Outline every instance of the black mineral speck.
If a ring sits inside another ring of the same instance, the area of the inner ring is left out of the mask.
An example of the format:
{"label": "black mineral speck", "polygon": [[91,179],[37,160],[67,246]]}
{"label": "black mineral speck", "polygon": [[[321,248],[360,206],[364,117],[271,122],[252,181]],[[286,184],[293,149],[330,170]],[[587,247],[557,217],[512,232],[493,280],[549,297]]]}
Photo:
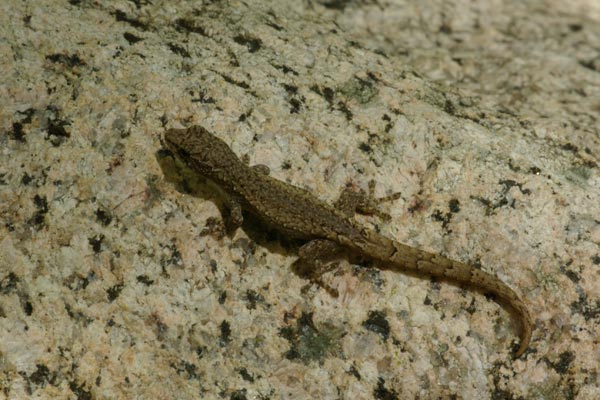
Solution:
{"label": "black mineral speck", "polygon": [[96,254],[100,252],[102,247],[102,243],[105,237],[103,234],[99,234],[94,236],[90,238],[88,238],[88,242],[92,247],[92,249]]}
{"label": "black mineral speck", "polygon": [[23,129],[23,124],[19,122],[15,122],[12,126],[12,130],[10,133],[10,137],[14,140],[24,143],[26,142],[25,135]]}
{"label": "black mineral speck", "polygon": [[206,346],[197,346],[194,351],[199,359],[203,358],[207,351],[208,350]]}
{"label": "black mineral speck", "polygon": [[53,374],[51,374],[49,368],[45,365],[41,364],[37,364],[36,369],[29,377],[29,381],[32,383],[43,387],[47,383],[53,384],[55,380],[56,376]]}
{"label": "black mineral speck", "polygon": [[26,173],[25,172],[21,179],[21,184],[24,186],[26,186],[30,184],[34,179],[33,177]]}
{"label": "black mineral speck", "polygon": [[456,213],[460,211],[460,203],[458,199],[451,199],[449,202],[449,208],[452,213]]}
{"label": "black mineral speck", "polygon": [[575,354],[570,351],[566,351],[560,354],[558,362],[554,363],[552,365],[556,372],[560,373],[558,374],[563,374],[567,372],[575,359]]}
{"label": "black mineral speck", "polygon": [[175,244],[171,244],[165,247],[171,251],[171,252],[170,256],[162,258],[161,263],[162,266],[165,267],[168,265],[171,265],[182,266],[183,264],[180,251],[177,248]]}
{"label": "black mineral speck", "polygon": [[223,292],[220,292],[218,299],[219,304],[223,305],[225,302],[227,298],[227,292],[225,291],[221,291]]}
{"label": "black mineral speck", "polygon": [[578,151],[578,147],[575,145],[569,142],[568,143],[562,144],[560,147],[565,150],[568,151],[575,153],[579,152]]}
{"label": "black mineral speck", "polygon": [[47,130],[48,134],[48,138],[51,144],[55,147],[59,146],[67,140],[71,136],[64,127],[70,125],[69,121],[59,120],[49,120]]}
{"label": "black mineral speck", "polygon": [[364,142],[361,142],[359,146],[359,149],[365,153],[369,153],[372,152],[372,147],[368,144]]}
{"label": "black mineral speck", "polygon": [[220,334],[219,343],[221,347],[225,347],[227,345],[231,342],[231,328],[229,322],[223,320],[220,326]]}
{"label": "black mineral speck", "polygon": [[371,311],[367,320],[363,322],[363,326],[368,330],[378,334],[385,340],[389,339],[390,328],[389,323],[386,318],[385,314],[381,311]]}
{"label": "black mineral speck", "polygon": [[59,63],[71,68],[79,66],[84,66],[85,62],[76,54],[70,54],[57,53],[51,54],[46,56],[46,60],[47,60],[53,63]]}
{"label": "black mineral speck", "polygon": [[124,286],[123,284],[118,284],[111,287],[107,290],[107,297],[110,302],[114,301],[120,294]]}
{"label": "black mineral speck", "polygon": [[131,45],[143,40],[143,39],[129,32],[125,32],[123,35],[123,36],[128,42]]}
{"label": "black mineral speck", "polygon": [[48,211],[48,207],[46,197],[42,197],[38,195],[35,195],[34,198],[34,203],[37,208],[41,211],[46,212]]}
{"label": "black mineral speck", "polygon": [[36,206],[37,210],[34,214],[29,221],[30,224],[34,226],[38,229],[45,225],[45,216],[48,212],[48,207],[47,200],[45,196],[40,196],[36,194],[33,200],[35,206]]}
{"label": "black mineral speck", "polygon": [[354,365],[352,365],[347,372],[348,374],[353,375],[356,379],[360,381],[362,379],[361,376],[359,372]]}
{"label": "black mineral speck", "polygon": [[250,53],[254,53],[260,49],[262,45],[262,41],[258,38],[253,37],[249,35],[238,35],[233,38],[233,40],[238,44],[246,46],[246,47]]}
{"label": "black mineral speck", "polygon": [[153,284],[155,282],[146,275],[138,275],[136,278],[137,282],[141,283],[147,286],[149,286]]}
{"label": "black mineral speck", "polygon": [[230,400],[247,400],[247,395],[246,397],[247,390],[245,389],[241,389],[233,392],[230,397]]}
{"label": "black mineral speck", "polygon": [[143,30],[148,30],[149,26],[147,23],[142,22],[139,20],[133,17],[128,16],[126,13],[120,10],[117,10],[111,13],[114,15],[116,20],[121,22],[125,22],[129,24],[133,27]]}
{"label": "black mineral speck", "polygon": [[435,210],[432,215],[433,219],[442,223],[442,227],[445,229],[447,228],[451,218],[451,213],[445,213],[445,214],[440,210]]}
{"label": "black mineral speck", "polygon": [[246,368],[241,368],[239,371],[241,377],[246,381],[250,382],[254,382],[254,377],[248,372]]}
{"label": "black mineral speck", "polygon": [[206,29],[202,26],[197,24],[195,20],[191,19],[180,18],[175,21],[177,31],[184,31],[199,34],[203,36],[208,36]]}
{"label": "black mineral speck", "polygon": [[323,97],[329,104],[331,108],[333,106],[333,102],[335,95],[335,93],[333,89],[328,87],[314,85],[310,87],[311,91],[312,91]]}
{"label": "black mineral speck", "polygon": [[251,289],[250,289],[248,290],[247,290],[245,295],[245,299],[247,303],[246,305],[247,309],[252,310],[256,309],[256,306],[257,302],[264,302],[264,297],[255,291]]}
{"label": "black mineral speck", "polygon": [[584,292],[579,288],[577,289],[578,295],[578,301],[570,303],[570,307],[573,313],[578,313],[584,316],[585,320],[588,321],[600,317],[600,300],[595,299],[595,302],[590,302],[585,292]]}
{"label": "black mineral speck", "polygon": [[352,0],[320,0],[319,3],[326,8],[336,10],[343,11],[348,4],[352,2]]}
{"label": "black mineral speck", "polygon": [[26,300],[21,303],[23,303],[22,306],[24,311],[27,316],[31,316],[33,312],[33,306],[31,302],[27,300]]}
{"label": "black mineral speck", "polygon": [[212,104],[216,103],[216,100],[212,97],[207,94],[206,90],[202,89],[198,91],[197,97],[191,99],[192,103]]}
{"label": "black mineral speck", "polygon": [[104,226],[108,226],[111,222],[112,221],[112,217],[108,211],[100,208],[96,210],[96,217],[99,222]]}
{"label": "black mineral speck", "polygon": [[389,389],[385,387],[385,380],[379,377],[377,385],[373,393],[375,399],[380,400],[395,400],[399,399],[398,394],[393,389]]}
{"label": "black mineral speck", "polygon": [[299,113],[300,110],[302,106],[302,102],[296,98],[292,98],[288,100],[288,102],[291,106],[290,109],[290,113],[295,114]]}
{"label": "black mineral speck", "polygon": [[580,280],[581,279],[578,273],[574,271],[570,270],[567,270],[563,273],[574,283],[578,283]]}
{"label": "black mineral speck", "polygon": [[175,43],[168,43],[168,46],[170,50],[174,53],[179,55],[185,58],[190,58],[191,56],[187,49],[180,45]]}
{"label": "black mineral speck", "polygon": [[338,103],[338,110],[343,113],[347,121],[351,121],[353,118],[353,114],[352,112],[347,105],[347,104],[341,101],[339,102]]}
{"label": "black mineral speck", "polygon": [[184,360],[177,363],[173,362],[169,365],[176,371],[178,375],[183,375],[187,377],[187,379],[196,379],[198,376],[197,370],[197,366],[191,363]]}
{"label": "black mineral speck", "polygon": [[0,294],[6,294],[10,293],[14,290],[15,290],[20,280],[17,275],[13,272],[9,272],[7,276],[0,280]]}
{"label": "black mineral speck", "polygon": [[85,390],[83,383],[82,385],[79,385],[75,382],[73,381],[69,383],[69,387],[71,390],[76,396],[77,400],[92,400],[92,396],[90,392],[91,391]]}
{"label": "black mineral speck", "polygon": [[298,72],[297,72],[291,68],[285,65],[280,65],[272,64],[274,68],[275,68],[282,71],[285,74],[291,73],[293,75],[297,76],[299,75]]}

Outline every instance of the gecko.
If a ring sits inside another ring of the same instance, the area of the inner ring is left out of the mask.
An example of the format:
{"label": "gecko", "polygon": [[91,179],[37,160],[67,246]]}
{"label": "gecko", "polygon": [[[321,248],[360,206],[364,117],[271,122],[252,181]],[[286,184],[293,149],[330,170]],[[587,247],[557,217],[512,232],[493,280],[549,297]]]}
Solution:
{"label": "gecko", "polygon": [[516,313],[520,326],[520,342],[514,357],[519,358],[528,347],[532,334],[532,318],[524,302],[515,291],[497,277],[482,270],[437,254],[428,252],[400,243],[358,223],[353,217],[356,212],[364,214],[375,214],[387,219],[385,214],[377,211],[378,202],[396,199],[398,194],[375,200],[370,186],[370,194],[347,187],[342,192],[338,201],[333,206],[319,199],[310,192],[269,176],[269,168],[262,164],[250,166],[239,158],[226,143],[203,127],[198,125],[182,129],[168,129],[164,135],[165,146],[187,165],[190,169],[215,183],[225,193],[226,224],[230,230],[242,225],[244,211],[249,213],[268,227],[290,239],[299,240],[303,243],[297,252],[299,256],[295,264],[306,277],[318,277],[325,262],[339,256],[355,254],[385,265],[385,269],[392,269],[418,275],[430,276],[474,288],[489,294]]}

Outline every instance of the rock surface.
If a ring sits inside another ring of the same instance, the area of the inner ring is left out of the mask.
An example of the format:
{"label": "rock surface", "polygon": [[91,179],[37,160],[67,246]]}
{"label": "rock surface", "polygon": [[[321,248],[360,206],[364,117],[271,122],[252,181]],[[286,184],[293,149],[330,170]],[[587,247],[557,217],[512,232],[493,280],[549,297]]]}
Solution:
{"label": "rock surface", "polygon": [[[232,1],[47,1],[38,3],[9,0],[0,3],[0,239],[0,393],[9,398],[150,398],[301,399],[508,398],[599,399],[600,269],[600,7],[595,0],[559,1]],[[332,201],[347,182],[363,188],[374,178],[379,196],[401,190],[403,198],[385,206],[393,220],[360,219],[396,240],[468,262],[495,273],[524,296],[535,317],[534,341],[524,358],[511,360],[517,330],[508,313],[484,295],[423,279],[342,263],[324,279],[341,292],[338,299],[291,273],[294,252],[255,225],[224,236],[219,209],[222,200],[205,181],[180,168],[163,150],[161,135],[166,128],[201,124],[228,142],[238,154],[271,167],[271,174]]]}

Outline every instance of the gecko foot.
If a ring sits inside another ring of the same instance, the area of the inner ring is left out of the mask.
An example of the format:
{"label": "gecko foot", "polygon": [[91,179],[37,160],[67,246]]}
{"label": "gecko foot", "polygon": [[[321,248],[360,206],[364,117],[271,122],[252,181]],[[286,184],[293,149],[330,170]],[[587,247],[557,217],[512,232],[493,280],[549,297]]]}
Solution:
{"label": "gecko foot", "polygon": [[348,217],[352,217],[357,212],[364,215],[374,215],[386,221],[391,219],[390,215],[380,210],[379,205],[385,202],[393,201],[401,197],[401,193],[397,192],[390,195],[378,198],[374,198],[375,181],[371,180],[368,187],[368,193],[361,189],[358,192],[351,187],[347,186],[342,192],[334,206]]}

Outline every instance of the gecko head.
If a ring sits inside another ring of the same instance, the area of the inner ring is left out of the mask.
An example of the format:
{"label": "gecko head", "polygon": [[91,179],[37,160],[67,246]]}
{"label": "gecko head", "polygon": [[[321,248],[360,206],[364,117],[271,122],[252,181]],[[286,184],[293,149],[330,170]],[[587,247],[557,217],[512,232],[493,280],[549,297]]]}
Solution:
{"label": "gecko head", "polygon": [[165,132],[164,138],[167,148],[175,154],[188,165],[197,169],[201,172],[209,175],[213,172],[225,168],[238,158],[235,155],[227,145],[226,143],[212,134],[202,126],[195,126],[185,129],[170,129]]}

